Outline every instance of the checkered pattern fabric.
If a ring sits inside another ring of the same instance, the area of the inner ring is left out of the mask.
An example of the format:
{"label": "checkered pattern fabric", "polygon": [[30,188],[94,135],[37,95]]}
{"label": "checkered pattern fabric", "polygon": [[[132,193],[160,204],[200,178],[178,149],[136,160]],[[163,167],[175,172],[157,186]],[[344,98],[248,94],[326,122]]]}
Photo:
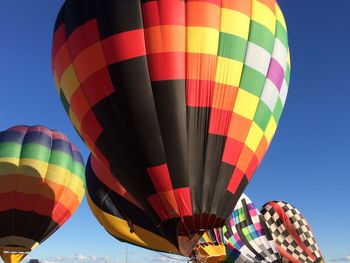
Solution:
{"label": "checkered pattern fabric", "polygon": [[91,151],[118,179],[158,224],[176,219],[180,222],[180,233],[186,234],[223,225],[262,159],[272,140],[286,100],[290,73],[289,53],[286,24],[276,0],[105,0],[66,0],[57,18],[52,49],[52,65],[56,87],[62,102],[73,124]]}
{"label": "checkered pattern fabric", "polygon": [[274,242],[266,226],[264,219],[248,197],[243,194],[236,205],[234,210],[223,228],[207,231],[201,238],[198,243],[198,245],[205,246],[211,246],[224,243],[226,247],[226,258],[225,262],[245,262],[249,263],[256,262],[281,262],[281,259]]}
{"label": "checkered pattern fabric", "polygon": [[290,204],[280,201],[273,201],[264,205],[261,211],[265,219],[270,231],[285,262],[294,262],[296,259],[299,262],[316,262],[322,258],[321,254],[309,225],[306,220],[297,209]]}
{"label": "checkered pattern fabric", "polygon": [[247,262],[276,262],[280,261],[280,257],[276,247],[268,231],[267,231],[265,223],[259,212],[249,198],[243,194],[237,204],[233,212],[223,229],[225,243],[237,250],[246,258]]}

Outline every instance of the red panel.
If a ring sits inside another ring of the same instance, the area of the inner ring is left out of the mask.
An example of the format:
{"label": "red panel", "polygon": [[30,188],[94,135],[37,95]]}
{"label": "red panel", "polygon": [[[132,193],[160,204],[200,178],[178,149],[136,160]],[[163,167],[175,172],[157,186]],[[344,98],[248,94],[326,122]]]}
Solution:
{"label": "red panel", "polygon": [[0,211],[4,211],[8,210],[13,209],[30,212],[35,212],[40,215],[51,217],[55,222],[59,224],[59,221],[56,221],[58,215],[71,215],[70,211],[62,204],[49,199],[43,197],[39,195],[35,195],[25,194],[17,192],[12,192],[10,193],[0,194]]}
{"label": "red panel", "polygon": [[246,174],[248,181],[250,180],[258,166],[258,161],[256,155],[254,155],[251,160],[246,172]]}
{"label": "red panel", "polygon": [[234,194],[235,194],[238,187],[241,182],[243,177],[244,177],[244,173],[238,169],[237,166],[234,170],[233,174],[230,180],[229,184],[227,188],[228,191]]}
{"label": "red panel", "polygon": [[142,5],[144,27],[148,27],[162,25],[185,25],[186,18],[185,15],[185,1],[173,0],[165,0],[161,1],[151,1],[147,2]]}
{"label": "red panel", "polygon": [[69,51],[73,61],[83,50],[97,42],[101,40],[100,39],[99,31],[96,19],[94,19],[89,21],[83,25],[79,26],[70,36],[67,42],[69,47]]}
{"label": "red panel", "polygon": [[112,36],[106,39],[104,39],[102,43],[105,54],[106,60],[108,65],[116,63],[125,60],[131,59],[136,57],[143,56],[146,54],[145,42],[144,37],[144,30],[142,29],[133,30],[124,32]]}
{"label": "red panel", "polygon": [[257,0],[267,6],[275,15],[275,10],[276,0]]}
{"label": "red panel", "polygon": [[221,6],[221,1],[223,0],[187,0],[187,2],[197,2],[210,3],[220,6]]}
{"label": "red panel", "polygon": [[222,7],[227,9],[236,10],[242,13],[243,13],[249,17],[251,17],[251,9],[252,1],[248,0],[249,1],[240,1],[234,0],[236,1],[228,0],[222,0]]}
{"label": "red panel", "polygon": [[65,31],[63,23],[62,25],[58,27],[58,28],[55,32],[53,37],[52,54],[52,64],[54,65],[56,57],[58,51],[65,42],[66,40],[66,36]]}
{"label": "red panel", "polygon": [[185,71],[185,63],[186,57],[184,53],[159,53],[155,54],[148,54],[147,58],[148,60],[149,69],[150,77],[152,81],[166,80],[185,79],[186,72]]}
{"label": "red panel", "polygon": [[[57,203],[53,212],[52,216],[52,220],[59,224],[59,225],[63,225],[66,220],[71,217],[72,213],[71,215],[70,211],[65,208],[61,203]],[[73,213],[75,211],[77,207],[74,207]]]}
{"label": "red panel", "polygon": [[236,165],[241,154],[242,150],[244,146],[244,143],[238,141],[227,137],[223,154],[222,161],[232,165]]}
{"label": "red panel", "polygon": [[91,106],[92,107],[98,103],[98,102],[107,97],[115,91],[114,87],[111,81],[109,73],[107,69],[108,68],[102,68],[102,69],[94,73],[81,84],[81,89],[82,89],[87,100]]}
{"label": "red panel", "polygon": [[[51,138],[52,138],[53,135],[51,130],[43,126],[37,125],[35,126],[29,127],[26,132],[28,133],[29,132],[36,132],[44,134]],[[68,140],[66,139],[65,139],[66,141]]]}
{"label": "red panel", "polygon": [[82,89],[78,88],[73,94],[70,101],[70,107],[76,116],[80,124],[85,117],[87,113],[91,110],[91,106],[88,103],[86,99],[82,90]]}
{"label": "red panel", "polygon": [[71,144],[66,136],[62,133],[58,131],[51,131],[52,135],[53,140],[54,139],[57,139],[62,140],[70,144],[71,145],[73,150],[74,150],[74,146],[76,150],[76,147]]}
{"label": "red panel", "polygon": [[187,80],[186,83],[186,92],[187,98],[186,100],[187,106],[194,107],[211,107],[212,103],[213,96],[213,92],[215,84],[213,81],[207,80]]}
{"label": "red panel", "polygon": [[100,135],[103,131],[101,126],[100,125],[93,112],[91,111],[89,111],[85,116],[81,124],[81,130],[83,138],[89,138],[94,145],[96,141]]}
{"label": "red panel", "polygon": [[185,187],[183,188],[179,188],[174,190],[175,197],[180,211],[181,216],[190,216],[193,214],[192,207],[190,191],[190,189],[189,187]]}
{"label": "red panel", "polygon": [[228,111],[217,109],[212,108],[210,116],[209,133],[212,134],[226,136],[228,132],[229,127],[232,114],[232,111]]}
{"label": "red panel", "polygon": [[158,193],[159,192],[165,192],[173,190],[172,184],[168,167],[166,163],[161,165],[154,167],[147,168],[147,171]]}
{"label": "red panel", "polygon": [[68,50],[67,43],[64,43],[58,51],[55,60],[54,58],[54,63],[53,68],[54,66],[54,71],[56,71],[59,82],[64,71],[70,66],[72,62]]}

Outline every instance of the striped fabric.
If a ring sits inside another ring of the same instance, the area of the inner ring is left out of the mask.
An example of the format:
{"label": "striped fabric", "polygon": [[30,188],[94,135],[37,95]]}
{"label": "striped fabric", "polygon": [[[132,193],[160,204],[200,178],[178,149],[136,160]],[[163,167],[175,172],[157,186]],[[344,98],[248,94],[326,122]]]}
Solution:
{"label": "striped fabric", "polygon": [[324,262],[320,251],[310,227],[306,220],[303,216],[295,207],[288,203],[281,201],[271,201],[263,206],[261,211],[266,221],[273,238],[284,262],[297,263],[307,263],[318,262],[316,263]]}
{"label": "striped fabric", "polygon": [[80,204],[84,194],[84,165],[81,155],[75,146],[70,143],[62,133],[50,130],[42,126],[15,126],[0,133],[0,251],[4,258],[23,258],[20,253],[28,253],[52,234],[73,214]]}
{"label": "striped fabric", "polygon": [[223,225],[262,159],[271,142],[281,116],[287,95],[290,72],[289,52],[286,25],[281,11],[275,0],[105,0],[66,0],[57,18],[52,49],[52,65],[56,87],[62,102],[73,124],[91,151],[108,168],[137,200],[148,215],[163,226],[165,232],[173,232],[174,221],[180,222],[179,235],[186,235]]}
{"label": "striped fabric", "polygon": [[[208,247],[207,250],[211,247],[220,244],[224,244],[226,248],[224,262],[248,263],[263,262],[273,262],[277,263],[282,261],[273,240],[269,232],[264,219],[248,197],[244,193],[239,200],[223,228],[208,231],[203,235],[198,244],[197,247]],[[206,256],[203,252],[200,257]]]}

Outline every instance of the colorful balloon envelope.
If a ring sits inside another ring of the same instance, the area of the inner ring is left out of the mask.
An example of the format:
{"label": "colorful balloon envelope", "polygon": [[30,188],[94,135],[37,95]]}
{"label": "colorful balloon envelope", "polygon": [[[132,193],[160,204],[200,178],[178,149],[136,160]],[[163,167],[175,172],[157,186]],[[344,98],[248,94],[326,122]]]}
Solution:
{"label": "colorful balloon envelope", "polygon": [[[226,257],[224,262],[245,262],[249,263],[258,262],[281,262],[281,259],[274,242],[270,234],[264,219],[260,213],[255,207],[251,200],[244,194],[243,194],[237,203],[235,208],[223,228],[220,231],[216,230],[213,234],[213,231],[207,232],[212,241],[211,243],[218,244],[224,244],[226,248]],[[208,253],[208,258],[210,258],[210,253]]]}
{"label": "colorful balloon envelope", "polygon": [[155,226],[132,196],[131,196],[110,172],[102,166],[97,159],[90,155],[86,167],[87,200],[91,210],[96,218],[109,234],[121,241],[153,250],[176,254],[180,254],[179,250],[172,244],[168,240],[163,237],[159,229]]}
{"label": "colorful balloon envelope", "polygon": [[81,155],[75,146],[70,143],[64,134],[41,126],[14,126],[0,133],[0,255],[6,263],[20,262],[26,255],[56,231],[73,214],[80,204],[84,194],[84,165]]}
{"label": "colorful balloon envelope", "polygon": [[282,201],[270,201],[262,207],[261,211],[266,221],[279,252],[283,258],[283,262],[301,263],[308,262],[324,262],[320,251],[310,227],[308,223],[301,213],[296,208],[290,204]]}
{"label": "colorful balloon envelope", "polygon": [[290,67],[286,25],[281,11],[275,0],[154,0],[146,1],[128,0],[66,0],[58,16],[55,27],[52,52],[52,64],[56,86],[63,104],[76,129],[92,152],[138,202],[148,216],[161,230],[168,240],[175,242],[179,236],[187,236],[217,227],[223,226],[268,148],[277,127],[285,102],[288,88]]}

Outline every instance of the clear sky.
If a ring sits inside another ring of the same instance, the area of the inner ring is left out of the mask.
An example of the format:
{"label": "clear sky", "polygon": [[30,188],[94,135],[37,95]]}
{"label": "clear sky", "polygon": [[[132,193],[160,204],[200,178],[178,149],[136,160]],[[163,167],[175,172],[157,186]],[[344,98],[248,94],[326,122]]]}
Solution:
{"label": "clear sky", "polygon": [[[329,1],[323,0],[279,0],[285,15],[289,31],[292,64],[291,83],[286,105],[275,138],[265,158],[248,187],[246,192],[258,207],[270,200],[283,200],[294,204],[304,215],[310,223],[326,261],[350,262],[350,226],[350,188],[350,64],[350,0]],[[52,32],[56,15],[63,2],[62,0],[1,0],[0,10],[0,131],[17,124],[33,125],[38,123],[63,132],[79,147],[86,161],[89,152],[73,129],[56,93],[52,77],[50,59]],[[126,246],[132,263],[143,262],[167,261],[158,254],[121,243],[109,236],[93,217],[85,200],[73,217],[57,232],[32,253],[29,257],[45,259],[49,262],[104,262],[103,258],[108,257],[115,262],[124,262]]]}

